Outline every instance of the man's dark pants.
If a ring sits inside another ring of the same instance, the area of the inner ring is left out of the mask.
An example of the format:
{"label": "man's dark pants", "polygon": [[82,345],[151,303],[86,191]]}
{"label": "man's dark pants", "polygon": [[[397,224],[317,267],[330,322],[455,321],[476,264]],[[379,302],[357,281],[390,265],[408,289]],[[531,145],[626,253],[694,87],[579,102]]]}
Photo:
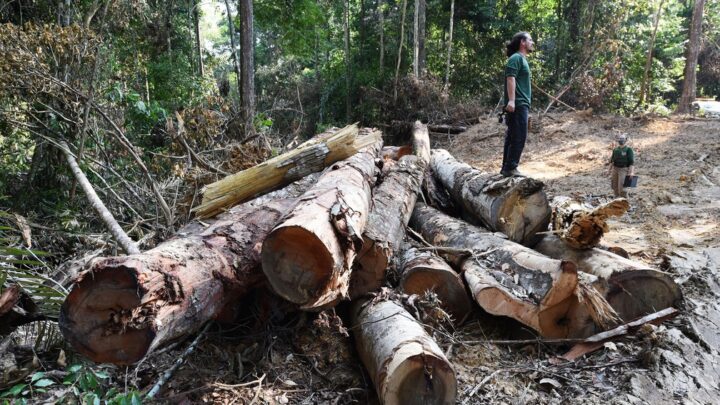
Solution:
{"label": "man's dark pants", "polygon": [[520,159],[525,143],[527,135],[529,106],[523,105],[515,107],[515,111],[506,115],[507,129],[504,146],[502,171],[510,171],[518,167]]}

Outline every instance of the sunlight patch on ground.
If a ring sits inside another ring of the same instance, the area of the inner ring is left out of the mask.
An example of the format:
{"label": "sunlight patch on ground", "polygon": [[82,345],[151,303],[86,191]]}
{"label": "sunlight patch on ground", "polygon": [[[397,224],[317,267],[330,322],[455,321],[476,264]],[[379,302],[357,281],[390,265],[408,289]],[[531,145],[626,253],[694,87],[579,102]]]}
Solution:
{"label": "sunlight patch on ground", "polygon": [[712,231],[717,229],[717,225],[713,223],[699,223],[694,225],[672,228],[668,230],[668,233],[677,244],[682,244],[694,246],[699,243],[712,239]]}

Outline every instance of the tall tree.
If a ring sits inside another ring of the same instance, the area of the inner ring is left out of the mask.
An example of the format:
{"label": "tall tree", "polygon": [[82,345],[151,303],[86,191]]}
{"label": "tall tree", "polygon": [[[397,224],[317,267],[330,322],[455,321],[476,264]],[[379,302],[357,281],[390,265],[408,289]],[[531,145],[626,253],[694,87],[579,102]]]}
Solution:
{"label": "tall tree", "polygon": [[649,76],[649,72],[651,67],[653,56],[653,50],[657,34],[660,18],[662,13],[662,9],[665,0],[661,0],[657,10],[655,17],[654,26],[650,42],[649,42],[647,54],[645,67],[643,77],[640,94],[637,106],[641,106],[645,101],[646,94],[648,85]]}
{"label": "tall tree", "polygon": [[344,55],[346,71],[345,79],[346,83],[346,119],[348,123],[351,118],[351,97],[350,93],[351,89],[351,77],[350,54],[350,44],[349,21],[349,0],[344,0],[344,5]]}
{"label": "tall tree", "polygon": [[402,52],[404,44],[404,29],[406,13],[407,5],[407,0],[403,0],[402,7],[402,12],[400,30],[400,37],[398,53],[397,58],[397,62],[395,74],[394,85],[394,100],[398,99],[397,98],[398,90],[399,74],[402,58]]}
{"label": "tall tree", "polygon": [[444,87],[447,90],[449,87],[449,81],[451,65],[451,57],[453,41],[454,14],[455,4],[455,0],[451,0],[451,4],[449,24],[449,33],[447,49],[446,74],[445,76]]}
{"label": "tall tree", "polygon": [[425,37],[426,15],[426,4],[425,0],[415,0],[414,31],[414,49],[413,72],[416,77],[419,77],[424,74],[425,66]]}
{"label": "tall tree", "polygon": [[379,45],[380,49],[379,64],[379,72],[381,76],[384,69],[384,58],[385,54],[384,43],[384,12],[383,8],[384,2],[383,0],[378,0],[377,8],[379,15]]}
{"label": "tall tree", "polygon": [[199,14],[200,0],[193,0],[193,11],[192,15],[195,35],[198,62],[198,71],[199,77],[204,77],[204,63],[202,55],[202,42],[200,32],[200,19]]}
{"label": "tall tree", "polygon": [[246,133],[253,133],[253,121],[255,114],[255,87],[254,82],[255,78],[254,63],[254,31],[253,0],[240,0],[241,28],[241,50],[242,54],[241,61],[242,82],[241,103],[245,120],[245,129]]}
{"label": "tall tree", "polygon": [[235,42],[235,30],[232,16],[232,12],[229,0],[225,0],[228,22],[228,34],[230,38],[231,48],[231,56],[233,61],[233,65],[236,75],[236,79],[238,91],[238,95],[242,95],[241,71],[239,58],[237,56],[237,50]]}
{"label": "tall tree", "polygon": [[702,29],[703,12],[705,0],[696,0],[693,9],[692,19],[691,19],[689,40],[686,46],[686,59],[682,94],[676,112],[679,113],[686,113],[690,111],[690,105],[696,96],[696,72],[698,56],[700,50]]}

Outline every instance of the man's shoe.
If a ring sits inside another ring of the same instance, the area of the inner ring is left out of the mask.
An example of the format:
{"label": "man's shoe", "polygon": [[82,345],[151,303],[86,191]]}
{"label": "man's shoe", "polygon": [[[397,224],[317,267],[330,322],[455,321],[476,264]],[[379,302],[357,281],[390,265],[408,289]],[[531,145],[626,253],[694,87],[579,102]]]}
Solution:
{"label": "man's shoe", "polygon": [[525,175],[521,173],[521,172],[516,169],[513,169],[509,171],[509,176],[514,177],[525,177]]}
{"label": "man's shoe", "polygon": [[512,171],[508,170],[501,170],[500,173],[502,176],[507,177],[512,177]]}

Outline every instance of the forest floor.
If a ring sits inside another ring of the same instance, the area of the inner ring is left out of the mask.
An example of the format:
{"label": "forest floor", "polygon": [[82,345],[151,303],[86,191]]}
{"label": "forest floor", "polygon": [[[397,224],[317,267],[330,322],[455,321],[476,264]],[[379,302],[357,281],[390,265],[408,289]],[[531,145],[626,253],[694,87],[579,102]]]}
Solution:
{"label": "forest floor", "polygon": [[[507,339],[533,339],[533,335],[513,320],[490,316],[478,308],[476,314],[455,330],[437,330],[435,337],[457,371],[459,404],[495,403],[512,404],[539,403],[716,403],[720,393],[720,223],[720,120],[647,117],[636,119],[578,113],[547,114],[529,135],[520,171],[545,182],[548,195],[610,196],[610,177],[604,174],[615,133],[626,132],[636,153],[636,174],[640,176],[639,186],[630,192],[631,212],[610,221],[611,230],[603,239],[603,247],[619,246],[628,252],[630,257],[672,274],[684,291],[681,315],[643,333],[619,339],[572,363],[558,364],[551,360],[565,353],[571,346],[542,344],[510,345],[491,341]],[[161,401],[170,403],[277,404],[378,404],[374,389],[356,354],[350,326],[342,323],[348,309],[342,305],[335,310],[318,314],[291,311],[288,306],[265,291],[257,291],[240,306],[247,319],[233,327],[213,326],[158,396]],[[482,170],[499,172],[504,126],[494,118],[482,121],[459,135],[433,135],[432,148],[446,148],[456,157]],[[108,382],[119,389],[147,389],[174,363],[189,344],[189,340],[161,350],[134,367],[95,366],[110,376]],[[50,401],[64,394],[58,390],[43,399]],[[56,353],[39,360],[55,363]]]}

